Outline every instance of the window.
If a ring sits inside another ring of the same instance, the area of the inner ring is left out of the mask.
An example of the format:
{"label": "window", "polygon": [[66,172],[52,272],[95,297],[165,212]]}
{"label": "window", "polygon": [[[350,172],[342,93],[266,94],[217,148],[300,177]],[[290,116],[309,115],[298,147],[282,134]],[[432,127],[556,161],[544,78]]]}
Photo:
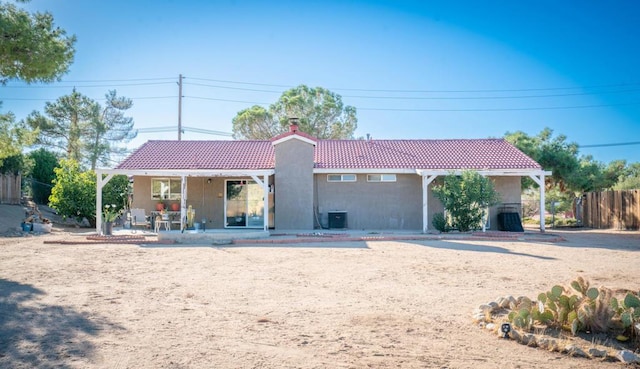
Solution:
{"label": "window", "polygon": [[262,228],[264,225],[264,194],[262,186],[251,180],[226,180],[226,192],[225,215],[226,219],[225,221],[226,227],[235,227]]}
{"label": "window", "polygon": [[367,181],[370,182],[396,182],[396,175],[394,174],[368,174],[367,177]]}
{"label": "window", "polygon": [[354,174],[329,174],[327,177],[327,181],[330,182],[356,182],[356,175]]}
{"label": "window", "polygon": [[155,178],[151,180],[151,195],[152,199],[157,200],[181,200],[181,180],[177,178],[176,179],[170,178]]}

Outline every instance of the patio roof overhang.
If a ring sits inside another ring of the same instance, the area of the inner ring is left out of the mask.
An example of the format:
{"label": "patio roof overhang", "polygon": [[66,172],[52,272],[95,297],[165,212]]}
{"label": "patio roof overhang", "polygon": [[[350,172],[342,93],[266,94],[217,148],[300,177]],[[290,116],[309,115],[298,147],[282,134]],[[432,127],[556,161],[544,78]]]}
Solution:
{"label": "patio roof overhang", "polygon": [[[523,177],[546,175],[551,175],[552,172],[538,169],[483,169],[473,170],[484,176],[525,176]],[[467,171],[469,169],[441,170],[422,169],[418,169],[415,171],[418,175],[425,176],[440,176],[452,174],[456,175],[460,175],[463,171]]]}
{"label": "patio roof overhang", "polygon": [[[181,230],[184,226],[183,222],[186,214],[186,191],[187,191],[185,178],[190,177],[251,177],[262,187],[265,195],[265,200],[264,207],[268,209],[268,177],[275,173],[275,169],[168,169],[96,169],[96,230],[100,235],[102,227],[102,189],[106,183],[108,183],[114,175],[141,176],[172,177],[178,177],[182,178],[181,193]],[[264,229],[268,230],[268,218],[264,216],[265,220]]]}
{"label": "patio roof overhang", "polygon": [[[487,176],[506,176],[529,177],[539,185],[540,201],[540,229],[543,233],[545,229],[544,212],[545,214],[545,176],[550,176],[553,172],[540,169],[531,168],[533,169],[492,169],[476,170],[480,175]],[[465,170],[423,170],[419,169],[415,172],[422,177],[423,207],[423,232],[428,232],[428,186],[433,180],[439,176],[454,175],[459,175]]]}
{"label": "patio roof overhang", "polygon": [[313,169],[313,174],[341,174],[345,173],[352,174],[416,174],[422,176],[445,176],[450,174],[459,175],[464,171],[471,170],[475,171],[484,176],[523,176],[527,177],[532,176],[551,175],[551,172],[538,169],[451,169],[423,169],[401,168],[358,168],[356,169],[318,168]]}
{"label": "patio roof overhang", "polygon": [[231,177],[246,176],[256,176],[273,175],[276,171],[273,169],[134,169],[96,169],[97,174],[115,175],[144,176],[154,176],[197,177],[223,177],[227,176]]}

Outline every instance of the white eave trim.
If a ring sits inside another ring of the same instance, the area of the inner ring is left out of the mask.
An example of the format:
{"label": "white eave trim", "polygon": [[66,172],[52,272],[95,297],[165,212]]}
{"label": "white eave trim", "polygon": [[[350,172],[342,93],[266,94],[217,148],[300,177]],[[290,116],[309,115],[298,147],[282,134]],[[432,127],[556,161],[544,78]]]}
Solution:
{"label": "white eave trim", "polygon": [[491,176],[519,176],[542,175],[550,175],[553,173],[550,171],[546,171],[538,169],[486,169],[482,170],[472,169],[440,170],[418,169],[414,171],[419,175],[423,176],[440,175],[445,176],[450,174],[459,175],[463,172],[469,170],[475,171],[482,175]]}
{"label": "white eave trim", "polygon": [[262,176],[275,174],[275,169],[259,169],[255,170],[245,169],[221,170],[207,169],[178,169],[174,170],[160,169],[138,169],[134,170],[128,169],[97,169],[95,173],[110,174],[115,174],[133,176],[147,176],[194,177],[236,177],[245,176],[249,177],[253,175]]}
{"label": "white eave trim", "polygon": [[294,134],[290,134],[292,135],[289,135],[274,141],[272,141],[272,145],[274,146],[292,139],[296,139],[310,144],[314,146],[316,146],[317,142],[316,141],[300,135]]}
{"label": "white eave trim", "polygon": [[[463,171],[471,169],[441,170],[397,168],[369,168],[347,169],[315,168],[313,171],[314,174],[396,174],[417,174],[421,176],[430,176],[435,175],[440,176],[444,176],[454,173],[452,174],[460,175]],[[489,176],[519,176],[542,175],[551,175],[552,172],[538,169],[486,169],[484,170],[476,170],[479,174]]]}
{"label": "white eave trim", "polygon": [[313,174],[415,174],[417,170],[413,169],[396,169],[392,168],[384,169],[337,169],[321,168],[317,168],[313,170]]}

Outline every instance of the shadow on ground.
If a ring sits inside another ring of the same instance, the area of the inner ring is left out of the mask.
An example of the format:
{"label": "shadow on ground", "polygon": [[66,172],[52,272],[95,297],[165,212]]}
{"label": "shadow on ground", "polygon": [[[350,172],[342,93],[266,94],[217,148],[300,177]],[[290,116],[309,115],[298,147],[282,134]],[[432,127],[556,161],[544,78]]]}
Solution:
{"label": "shadow on ground", "polygon": [[67,307],[55,305],[48,305],[38,302],[39,296],[45,295],[44,291],[29,285],[0,278],[0,367],[16,367],[33,368],[42,367],[71,368],[70,362],[80,359],[90,359],[96,347],[90,342],[90,336],[97,336],[103,329],[124,329],[119,326],[108,322],[102,318],[89,317],[83,313]]}
{"label": "shadow on ground", "polygon": [[440,249],[447,249],[459,251],[479,252],[488,253],[506,254],[519,256],[530,257],[543,260],[554,260],[556,258],[525,253],[514,252],[506,248],[495,246],[476,244],[468,244],[463,242],[437,241],[430,241],[418,242],[414,241],[410,243],[422,246]]}

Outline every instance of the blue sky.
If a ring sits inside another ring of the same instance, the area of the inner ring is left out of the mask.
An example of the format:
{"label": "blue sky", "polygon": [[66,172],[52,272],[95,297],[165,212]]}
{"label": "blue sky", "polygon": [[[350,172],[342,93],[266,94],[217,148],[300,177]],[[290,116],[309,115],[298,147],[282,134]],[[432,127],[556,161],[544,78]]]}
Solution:
{"label": "blue sky", "polygon": [[[57,25],[78,36],[76,60],[63,80],[49,85],[26,85],[14,82],[0,88],[1,111],[13,111],[19,119],[77,88],[82,93],[99,101],[110,88],[134,100],[134,106],[129,112],[141,134],[128,146],[135,147],[150,139],[177,139],[178,93],[178,74],[184,75],[182,118],[183,126],[231,134],[231,121],[237,112],[257,103],[265,106],[276,101],[284,90],[300,84],[324,87],[342,95],[344,103],[358,108],[358,136],[369,134],[374,138],[476,138],[497,137],[518,130],[534,135],[547,126],[581,145],[590,145],[640,142],[640,11],[640,3],[631,0],[611,2],[589,1],[300,1],[138,1],[34,0],[23,6],[31,10],[47,10],[53,13]],[[607,162],[617,159],[640,162],[640,144],[581,148],[581,154],[592,154],[597,161]],[[225,139],[230,138],[185,131],[182,139]],[[143,132],[170,126],[177,127],[169,132]]]}

